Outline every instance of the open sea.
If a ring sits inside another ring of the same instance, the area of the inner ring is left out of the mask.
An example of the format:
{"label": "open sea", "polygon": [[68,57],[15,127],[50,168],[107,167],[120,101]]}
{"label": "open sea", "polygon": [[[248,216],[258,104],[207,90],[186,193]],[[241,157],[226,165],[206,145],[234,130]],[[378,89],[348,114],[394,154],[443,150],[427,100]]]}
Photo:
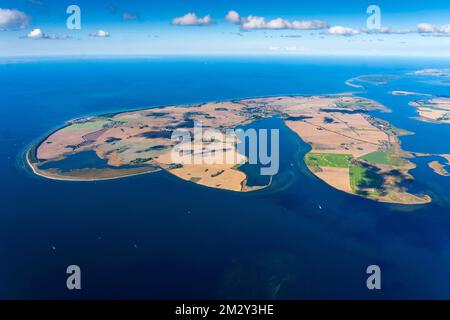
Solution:
{"label": "open sea", "polygon": [[[238,193],[211,189],[181,180],[163,171],[116,180],[93,182],[68,182],[48,180],[34,175],[24,166],[23,153],[32,144],[70,119],[85,116],[147,107],[277,95],[355,92],[360,96],[379,101],[394,112],[373,114],[415,134],[401,137],[402,146],[406,151],[429,153],[450,153],[450,125],[425,123],[413,119],[416,110],[407,104],[417,96],[391,96],[389,91],[400,90],[450,96],[450,84],[431,77],[404,76],[408,73],[425,68],[450,68],[450,60],[389,58],[283,57],[212,57],[34,58],[12,61],[1,58],[0,66],[0,299],[238,299],[262,298],[273,299],[328,298],[409,299],[450,298],[450,177],[437,176],[426,164],[434,157],[412,159],[418,167],[411,171],[415,178],[410,190],[432,195],[432,204],[410,206],[378,203],[335,190],[309,172],[302,159],[310,147],[276,119],[263,120],[254,126],[280,128],[280,171],[268,189],[247,193]],[[345,80],[367,74],[390,74],[400,77],[382,86],[365,83],[366,88],[355,88],[345,85]],[[66,268],[74,263],[82,269],[82,290],[69,291],[66,287]],[[380,265],[382,290],[368,290],[366,268],[372,264]]]}

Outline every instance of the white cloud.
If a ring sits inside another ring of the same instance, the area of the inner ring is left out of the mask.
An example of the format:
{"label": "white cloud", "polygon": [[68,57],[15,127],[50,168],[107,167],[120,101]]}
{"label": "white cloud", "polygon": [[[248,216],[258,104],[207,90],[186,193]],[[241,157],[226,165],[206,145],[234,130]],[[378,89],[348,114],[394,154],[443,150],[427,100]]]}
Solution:
{"label": "white cloud", "polygon": [[184,26],[191,26],[208,25],[213,23],[213,21],[210,15],[206,15],[206,16],[202,18],[196,17],[198,16],[194,13],[189,13],[185,15],[184,16],[175,18],[171,21],[173,25]]}
{"label": "white cloud", "polygon": [[277,18],[267,22],[265,26],[266,29],[286,29],[290,28],[290,24],[289,21],[282,18]]}
{"label": "white cloud", "polygon": [[36,40],[44,39],[55,40],[64,40],[69,39],[69,36],[65,35],[51,34],[44,33],[40,28],[36,28],[29,32],[25,38]]}
{"label": "white cloud", "polygon": [[417,25],[417,31],[420,33],[433,33],[435,28],[433,25],[426,23],[421,23]]}
{"label": "white cloud", "polygon": [[15,9],[4,9],[0,8],[0,30],[9,30],[22,29],[27,27],[29,22],[29,17],[23,12],[19,11]]}
{"label": "white cloud", "polygon": [[333,26],[326,31],[326,34],[333,35],[347,36],[351,36],[359,34],[359,31],[355,29],[349,27],[337,26]]}
{"label": "white cloud", "polygon": [[240,24],[241,22],[241,18],[239,13],[233,10],[230,10],[225,17],[226,20],[231,23],[236,24]]}
{"label": "white cloud", "polygon": [[325,22],[321,21],[301,21],[297,20],[291,21],[281,18],[277,18],[266,22],[264,17],[252,16],[248,16],[242,24],[242,29],[276,29],[280,30],[284,29],[307,30],[314,30],[326,28],[329,25]]}
{"label": "white cloud", "polygon": [[110,37],[110,33],[106,31],[102,30],[99,30],[95,32],[90,34],[91,37],[100,37],[104,38],[106,37]]}
{"label": "white cloud", "polygon": [[446,24],[446,25],[441,26],[438,28],[438,32],[443,34],[450,35],[450,24]]}
{"label": "white cloud", "polygon": [[225,18],[229,22],[235,24],[240,24],[242,29],[248,30],[257,29],[282,30],[286,29],[305,30],[315,30],[327,28],[328,26],[327,22],[316,20],[296,20],[292,21],[282,18],[278,18],[267,21],[264,17],[251,15],[245,18],[241,17],[239,13],[235,11],[229,11]]}
{"label": "white cloud", "polygon": [[450,24],[442,25],[434,25],[427,23],[421,23],[417,25],[417,32],[421,34],[429,34],[437,36],[450,36]]}
{"label": "white cloud", "polygon": [[266,22],[264,18],[263,17],[253,16],[249,16],[243,20],[242,25],[241,25],[243,29],[262,29],[266,28]]}
{"label": "white cloud", "polygon": [[45,35],[42,31],[41,29],[37,28],[35,29],[34,29],[30,32],[27,34],[27,38],[36,39],[41,39],[45,37]]}
{"label": "white cloud", "polygon": [[281,18],[274,19],[267,22],[266,22],[264,17],[253,16],[249,16],[243,20],[242,27],[242,28],[247,30],[250,29],[287,29],[290,23],[286,20]]}

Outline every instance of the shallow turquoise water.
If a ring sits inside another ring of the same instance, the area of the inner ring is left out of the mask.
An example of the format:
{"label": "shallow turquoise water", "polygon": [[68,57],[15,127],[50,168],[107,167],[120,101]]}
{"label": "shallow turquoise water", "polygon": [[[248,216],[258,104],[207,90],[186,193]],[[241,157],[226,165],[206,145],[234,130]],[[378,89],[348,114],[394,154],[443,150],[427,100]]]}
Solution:
{"label": "shallow turquoise water", "polygon": [[[423,68],[450,66],[450,61],[381,59],[293,58],[185,58],[62,59],[0,65],[0,137],[3,145],[0,151],[0,196],[2,208],[0,216],[0,298],[386,298],[450,298],[450,179],[432,174],[424,159],[416,159],[414,190],[430,192],[435,199],[432,204],[416,206],[380,204],[334,190],[313,176],[300,159],[310,148],[288,130],[282,132],[280,174],[274,178],[270,189],[245,194],[209,189],[183,181],[162,172],[109,181],[93,182],[66,182],[46,180],[32,175],[23,167],[21,155],[28,145],[73,118],[141,107],[287,94],[315,94],[360,91],[360,95],[380,101],[394,112],[375,114],[416,135],[401,137],[404,148],[409,151],[450,153],[450,130],[448,126],[423,123],[411,119],[416,113],[407,104],[412,97],[390,96],[387,91],[402,90],[448,95],[448,87],[413,78],[402,78],[383,86],[367,86],[367,90],[358,90],[344,85],[345,80],[364,74],[386,73],[401,74]],[[83,291],[74,293],[65,289],[65,268],[72,263],[80,265],[83,276]],[[379,264],[382,271],[382,292],[366,290],[366,266]],[[268,127],[279,125],[269,121]]]}

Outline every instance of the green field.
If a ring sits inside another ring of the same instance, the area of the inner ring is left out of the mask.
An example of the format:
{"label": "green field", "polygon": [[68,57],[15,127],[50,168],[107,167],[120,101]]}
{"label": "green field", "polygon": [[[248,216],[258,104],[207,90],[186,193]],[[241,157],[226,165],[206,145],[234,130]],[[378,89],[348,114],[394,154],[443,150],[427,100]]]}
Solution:
{"label": "green field", "polygon": [[365,167],[361,165],[350,165],[350,184],[353,190],[357,190],[361,188],[373,188],[377,189],[381,188],[383,183],[383,177],[376,173],[376,171],[369,167]]}
{"label": "green field", "polygon": [[68,131],[86,130],[90,130],[94,131],[97,130],[101,130],[105,125],[114,121],[115,122],[127,123],[130,120],[124,118],[120,119],[100,118],[96,118],[88,121],[78,123],[74,123],[64,128],[63,130]]}
{"label": "green field", "polygon": [[346,154],[342,154],[320,153],[308,153],[305,157],[305,161],[307,165],[314,168],[317,167],[334,167],[347,168],[350,166],[350,162],[353,156]]}
{"label": "green field", "polygon": [[83,123],[75,123],[69,126],[64,129],[66,131],[88,130],[98,130],[102,129],[104,125],[111,121],[108,119],[99,119],[97,120],[87,121]]}
{"label": "green field", "polygon": [[371,153],[370,153],[359,158],[359,159],[375,164],[396,165],[400,165],[400,159],[396,157],[392,156],[392,154],[388,152],[376,151]]}

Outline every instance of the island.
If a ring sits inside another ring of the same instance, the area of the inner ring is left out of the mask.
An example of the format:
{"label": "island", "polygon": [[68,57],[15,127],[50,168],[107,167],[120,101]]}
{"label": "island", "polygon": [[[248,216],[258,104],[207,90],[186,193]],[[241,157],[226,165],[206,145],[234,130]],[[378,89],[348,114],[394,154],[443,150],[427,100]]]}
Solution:
{"label": "island", "polygon": [[428,165],[435,173],[439,175],[448,177],[450,174],[446,168],[450,166],[450,154],[440,154],[420,153],[414,153],[412,154],[416,157],[438,157],[443,160],[444,160],[444,164],[436,160],[429,162]]}
{"label": "island", "polygon": [[417,92],[405,91],[398,90],[396,91],[391,91],[390,94],[396,96],[408,96],[412,95],[425,96],[431,96],[430,94],[418,93]]}
{"label": "island", "polygon": [[443,77],[450,77],[450,69],[441,69],[433,68],[430,68],[426,69],[418,70],[412,73],[412,75],[424,76]]}
{"label": "island", "polygon": [[299,161],[304,161],[312,174],[334,188],[350,194],[381,202],[408,204],[421,204],[431,202],[429,195],[418,195],[409,193],[403,182],[414,180],[409,172],[415,165],[407,159],[413,156],[402,149],[398,137],[410,133],[394,127],[387,122],[369,115],[374,110],[389,112],[384,106],[374,101],[347,94],[331,95],[269,97],[205,103],[190,105],[157,107],[82,118],[70,121],[63,127],[49,134],[27,152],[27,160],[34,173],[49,179],[86,181],[112,179],[163,170],[181,179],[208,187],[232,191],[245,192],[268,187],[264,186],[247,186],[247,175],[239,168],[249,160],[238,152],[236,139],[226,139],[222,137],[202,137],[203,148],[198,148],[195,142],[181,146],[183,157],[200,153],[217,154],[235,159],[233,163],[220,164],[196,163],[186,164],[172,161],[173,148],[180,148],[173,139],[172,133],[178,129],[193,133],[195,123],[201,123],[203,128],[213,128],[221,132],[251,123],[259,119],[274,117],[282,119],[285,125],[311,146],[311,150]]}
{"label": "island", "polygon": [[383,74],[369,74],[365,75],[362,75],[349,79],[344,83],[347,85],[356,88],[365,88],[363,84],[365,83],[377,86],[384,86],[388,84],[390,82],[399,79],[399,75]]}
{"label": "island", "polygon": [[436,174],[443,176],[450,176],[450,174],[440,162],[436,161],[431,161],[433,162],[429,162],[428,165]]}
{"label": "island", "polygon": [[439,97],[435,98],[422,100],[418,100],[410,102],[409,105],[416,108],[418,115],[417,119],[421,121],[434,123],[445,124],[450,124],[450,98],[444,97]]}
{"label": "island", "polygon": [[447,86],[450,85],[450,69],[446,69],[428,68],[430,69],[425,69],[414,71],[416,72],[409,73],[409,75],[423,77],[426,79],[429,78],[433,78],[433,80],[429,81],[428,82],[436,84],[441,85]]}

